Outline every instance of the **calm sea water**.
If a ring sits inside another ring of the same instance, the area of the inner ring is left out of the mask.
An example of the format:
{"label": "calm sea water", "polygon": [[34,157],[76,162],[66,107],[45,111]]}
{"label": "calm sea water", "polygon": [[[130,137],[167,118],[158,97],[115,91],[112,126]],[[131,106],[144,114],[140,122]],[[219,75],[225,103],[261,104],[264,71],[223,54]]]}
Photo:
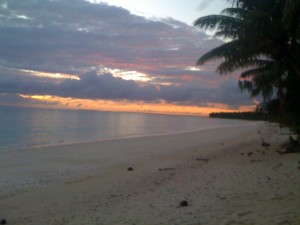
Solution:
{"label": "calm sea water", "polygon": [[242,121],[213,119],[202,117],[176,116],[133,113],[121,113],[109,112],[87,111],[57,110],[26,108],[16,107],[0,106],[0,151],[19,149],[29,147],[33,147],[74,143],[90,142],[109,139],[125,138],[139,136],[156,135],[201,130],[209,128],[240,124]]}

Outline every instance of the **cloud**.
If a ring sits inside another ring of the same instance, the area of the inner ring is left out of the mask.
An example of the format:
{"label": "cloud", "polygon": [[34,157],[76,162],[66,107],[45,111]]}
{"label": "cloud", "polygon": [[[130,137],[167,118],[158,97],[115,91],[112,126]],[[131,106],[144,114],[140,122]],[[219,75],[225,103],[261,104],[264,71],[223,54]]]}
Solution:
{"label": "cloud", "polygon": [[130,80],[125,80],[121,78],[117,78],[110,74],[103,74],[99,76],[93,70],[81,76],[79,80],[69,80],[71,79],[66,80],[59,85],[58,86],[59,89],[58,92],[60,96],[67,97],[71,97],[89,99],[130,99],[134,100],[141,97],[140,92],[139,94],[140,89],[138,85],[134,81]]}
{"label": "cloud", "polygon": [[[58,82],[58,81],[52,78],[38,78],[33,76],[24,78],[23,74],[11,76],[1,76],[0,83],[0,93],[4,93],[10,95],[16,94],[35,95],[54,95],[62,97],[85,99],[92,99],[125,100],[134,101],[157,102],[162,100],[166,102],[187,105],[187,104],[205,106],[208,98],[212,102],[222,102],[226,104],[235,105],[236,108],[238,103],[246,103],[250,100],[235,91],[229,96],[226,92],[231,89],[235,89],[233,84],[230,80],[224,81],[218,90],[212,92],[210,87],[206,85],[201,85],[201,83],[191,81],[181,85],[161,85],[145,84],[141,85],[134,81],[115,77],[111,74],[107,73],[98,75],[95,71],[91,71],[81,75],[79,79],[64,79]],[[225,96],[230,98],[223,97]]]}
{"label": "cloud", "polygon": [[[232,79],[223,80],[214,72],[215,67],[214,63],[203,66],[200,71],[193,71],[186,68],[194,66],[198,57],[212,48],[221,45],[221,41],[211,38],[194,28],[173,19],[150,20],[140,16],[134,15],[122,8],[103,4],[92,4],[83,0],[29,0],[25,1],[13,0],[2,0],[0,8],[1,19],[0,24],[0,93],[37,95],[45,94],[66,97],[93,99],[118,99],[152,101],[163,100],[169,102],[183,104],[205,105],[206,102],[225,102],[233,106],[251,102],[239,93],[236,80]],[[126,80],[116,77],[109,73],[99,73],[100,68],[109,68],[130,71],[135,71],[145,74],[151,78],[151,82],[141,84],[133,80]],[[59,73],[77,74],[81,80],[64,79],[60,80],[47,77],[34,77],[19,69]]]}
{"label": "cloud", "polygon": [[[195,29],[175,20],[152,21],[142,17],[133,15],[125,9],[104,4],[92,4],[82,0],[66,1],[68,0],[52,1],[48,0],[42,1],[31,0],[24,2],[16,0],[6,1],[7,8],[2,8],[3,14],[9,14],[2,22],[0,40],[2,44],[0,55],[3,64],[7,66],[27,68],[39,70],[60,70],[66,71],[72,69],[79,72],[87,66],[103,65],[131,69],[139,68],[141,64],[150,67],[157,66],[162,67],[169,64],[174,64],[174,58],[179,65],[194,65],[198,55],[207,50],[209,45],[217,45],[220,41],[203,41],[207,35],[195,31]],[[201,42],[205,42],[205,49],[203,50],[197,46]],[[27,19],[19,19],[21,15]],[[179,49],[171,52],[170,49]]]}

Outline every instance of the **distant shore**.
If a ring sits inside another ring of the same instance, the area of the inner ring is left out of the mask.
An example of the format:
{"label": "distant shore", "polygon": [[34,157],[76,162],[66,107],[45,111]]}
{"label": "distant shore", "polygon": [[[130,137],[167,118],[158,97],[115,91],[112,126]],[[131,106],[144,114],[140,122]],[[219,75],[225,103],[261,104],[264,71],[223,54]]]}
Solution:
{"label": "distant shore", "polygon": [[[300,224],[300,170],[300,154],[279,155],[276,151],[281,149],[281,144],[289,137],[281,135],[277,125],[261,122],[253,122],[246,125],[206,130],[197,132],[159,136],[133,138],[82,144],[47,147],[40,149],[28,149],[24,151],[1,152],[0,163],[0,219],[6,219],[9,225],[28,224],[66,225],[70,224],[109,225],[131,225],[186,224],[199,225],[228,224],[261,225],[286,224]],[[262,138],[272,145],[265,148],[260,144]]]}
{"label": "distant shore", "polygon": [[211,118],[215,118],[232,119],[248,120],[257,121],[268,121],[267,115],[261,112],[220,112],[218,113],[210,113],[209,116]]}

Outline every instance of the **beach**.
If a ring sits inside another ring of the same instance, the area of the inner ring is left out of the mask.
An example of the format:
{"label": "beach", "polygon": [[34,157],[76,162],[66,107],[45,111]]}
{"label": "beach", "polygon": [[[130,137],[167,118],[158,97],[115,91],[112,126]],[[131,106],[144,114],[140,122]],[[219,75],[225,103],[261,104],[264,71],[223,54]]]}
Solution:
{"label": "beach", "polygon": [[[116,225],[211,225],[215,224],[226,225],[300,225],[300,154],[278,154],[284,141],[288,140],[289,135],[283,135],[278,125],[262,122],[249,122],[249,124],[178,134],[131,138],[88,143],[45,147],[2,152],[0,159],[0,219],[5,219],[9,225]],[[262,138],[269,143],[269,148],[261,145]]]}

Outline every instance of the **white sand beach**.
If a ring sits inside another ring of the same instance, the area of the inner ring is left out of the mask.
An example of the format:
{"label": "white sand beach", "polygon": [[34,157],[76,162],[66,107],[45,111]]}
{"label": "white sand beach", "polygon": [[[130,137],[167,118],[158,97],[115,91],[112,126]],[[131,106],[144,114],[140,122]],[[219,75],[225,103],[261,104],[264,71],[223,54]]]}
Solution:
{"label": "white sand beach", "polygon": [[[239,126],[207,130],[198,132],[160,136],[135,138],[71,145],[3,152],[0,158],[0,219],[6,219],[8,225],[149,225],[300,225],[300,154],[279,155],[276,151],[281,149],[282,142],[288,139],[288,135],[281,135],[277,125],[259,122]],[[261,147],[261,137],[270,143],[270,147]],[[188,206],[180,206],[181,201],[186,201]],[[132,167],[132,171],[127,170]]]}

